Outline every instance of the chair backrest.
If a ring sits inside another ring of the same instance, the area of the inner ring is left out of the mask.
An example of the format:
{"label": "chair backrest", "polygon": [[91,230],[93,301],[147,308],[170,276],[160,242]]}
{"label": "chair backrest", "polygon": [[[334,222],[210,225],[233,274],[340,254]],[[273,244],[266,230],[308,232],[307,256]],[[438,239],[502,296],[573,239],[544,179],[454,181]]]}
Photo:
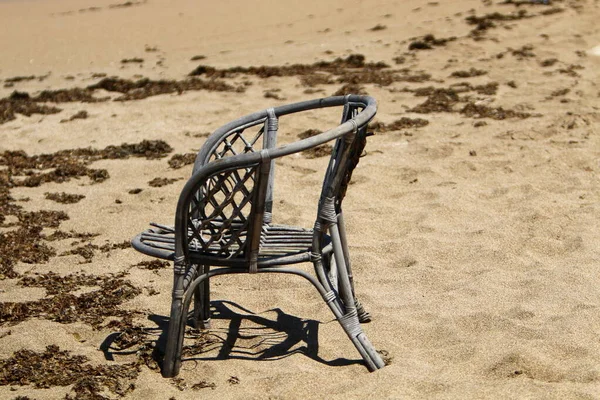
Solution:
{"label": "chair backrest", "polygon": [[[176,256],[182,257],[191,248],[205,253],[217,266],[220,259],[237,259],[241,262],[255,263],[260,243],[260,236],[263,224],[270,222],[273,191],[274,159],[311,148],[332,140],[336,141],[324,181],[319,210],[326,199],[335,199],[335,209],[339,211],[346,188],[363,147],[367,124],[376,113],[376,101],[368,96],[338,96],[273,108],[246,116],[221,127],[209,137],[197,156],[193,175],[183,189],[178,206],[176,221]],[[333,106],[344,106],[341,125],[315,136],[285,146],[275,147],[278,121],[281,116],[302,111]]]}

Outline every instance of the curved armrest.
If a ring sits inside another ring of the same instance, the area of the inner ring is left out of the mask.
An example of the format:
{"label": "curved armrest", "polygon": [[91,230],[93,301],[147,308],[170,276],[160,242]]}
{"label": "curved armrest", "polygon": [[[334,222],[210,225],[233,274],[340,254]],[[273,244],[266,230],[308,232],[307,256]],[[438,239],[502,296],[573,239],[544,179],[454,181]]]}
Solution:
{"label": "curved armrest", "polygon": [[[197,156],[193,174],[184,187],[178,201],[175,222],[175,260],[182,260],[187,255],[190,240],[196,239],[206,252],[212,244],[220,244],[226,247],[235,241],[238,246],[234,256],[242,254],[251,259],[258,251],[260,233],[265,212],[265,206],[270,200],[268,193],[272,178],[271,170],[274,159],[313,148],[330,141],[345,138],[337,144],[323,186],[322,197],[337,197],[353,168],[348,169],[348,161],[355,146],[356,133],[365,133],[367,123],[375,116],[377,105],[373,97],[348,95],[315,100],[278,107],[245,116],[220,128],[209,137]],[[278,117],[301,111],[334,106],[344,106],[344,122],[334,128],[314,136],[289,144],[277,147],[264,147],[260,150],[253,148],[258,140],[250,141],[240,136],[242,130],[265,123],[258,136],[263,135],[265,131],[276,133]],[[232,152],[226,156],[215,152],[221,145],[227,153],[234,139],[243,141],[247,151],[242,154]],[[218,228],[204,211],[202,207],[219,211],[221,218]],[[241,206],[233,200],[239,192],[243,194],[244,207],[250,203],[251,210],[244,209],[242,214]],[[222,213],[224,205],[233,207],[233,215]],[[209,232],[206,243],[203,238],[203,227]],[[234,226],[233,221],[238,218],[243,224]],[[194,217],[205,217],[192,220],[190,210]],[[252,183],[251,188],[246,187],[246,183]],[[225,230],[228,236],[223,240]]]}

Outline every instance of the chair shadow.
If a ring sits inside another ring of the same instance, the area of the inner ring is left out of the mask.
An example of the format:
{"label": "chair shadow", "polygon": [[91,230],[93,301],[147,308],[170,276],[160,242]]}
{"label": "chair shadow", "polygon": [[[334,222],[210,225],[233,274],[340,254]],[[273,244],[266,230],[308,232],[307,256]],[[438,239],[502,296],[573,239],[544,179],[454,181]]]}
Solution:
{"label": "chair shadow", "polygon": [[[200,361],[233,359],[267,361],[274,361],[298,354],[302,354],[320,363],[330,366],[344,366],[363,363],[362,359],[339,358],[327,361],[318,355],[318,334],[320,322],[313,320],[304,320],[285,313],[278,307],[260,314],[275,313],[276,319],[266,318],[230,301],[211,301],[211,319],[229,321],[227,328],[213,329],[203,331],[187,328],[186,333],[187,342],[194,338],[194,344],[184,344],[182,361]],[[169,318],[153,314],[147,318],[156,324],[156,328],[145,328],[148,337],[143,339],[147,348],[155,348],[152,357],[157,363],[161,363],[166,345]],[[118,332],[109,335],[100,346],[107,360],[114,360],[114,355],[136,354],[136,349],[119,349],[112,345],[122,333]]]}

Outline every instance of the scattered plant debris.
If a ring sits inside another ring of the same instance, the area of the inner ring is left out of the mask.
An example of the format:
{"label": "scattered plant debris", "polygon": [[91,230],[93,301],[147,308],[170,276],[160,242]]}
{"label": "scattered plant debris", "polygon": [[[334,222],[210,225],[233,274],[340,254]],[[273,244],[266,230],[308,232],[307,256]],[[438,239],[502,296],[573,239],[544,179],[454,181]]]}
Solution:
{"label": "scattered plant debris", "polygon": [[387,29],[387,26],[380,24],[378,24],[369,29],[369,31],[379,31]]}
{"label": "scattered plant debris", "polygon": [[37,104],[37,102],[30,97],[28,93],[14,91],[8,98],[0,99],[0,124],[16,119],[15,114],[21,114],[28,117],[34,114],[41,114],[46,115],[51,114],[55,114],[63,110],[55,107]]}
{"label": "scattered plant debris", "polygon": [[505,110],[504,108],[500,107],[495,108],[476,104],[469,102],[460,111],[460,113],[469,117],[476,118],[489,118],[497,120],[503,120],[509,118],[515,118],[524,119],[529,118],[533,114],[511,110]]}
{"label": "scattered plant debris", "polygon": [[540,62],[540,65],[543,67],[548,67],[553,66],[556,62],[560,61],[558,59],[554,58],[548,58],[550,59],[546,59]]}
{"label": "scattered plant debris", "polygon": [[321,131],[314,129],[308,129],[298,134],[297,137],[300,139],[306,139],[322,133]]}
{"label": "scattered plant debris", "polygon": [[64,192],[58,193],[53,193],[45,192],[45,198],[59,203],[66,204],[73,204],[77,203],[85,197],[85,195],[72,194],[68,194]]}
{"label": "scattered plant debris", "polygon": [[84,110],[82,110],[72,116],[68,119],[64,119],[59,122],[63,123],[72,121],[76,119],[87,119],[88,117],[88,113]]}
{"label": "scattered plant debris", "polygon": [[350,83],[348,83],[343,85],[340,89],[333,93],[334,96],[345,95],[349,94],[364,95],[368,94],[364,87],[358,84]]}
{"label": "scattered plant debris", "polygon": [[[17,351],[10,357],[0,361],[0,385],[32,385],[36,388],[41,389],[50,388],[56,386],[65,386],[74,385],[75,399],[96,399],[105,398],[99,394],[104,387],[116,395],[123,396],[134,389],[134,382],[140,371],[138,363],[132,363],[117,365],[102,365],[94,366],[90,364],[87,357],[79,355],[72,355],[69,351],[61,350],[57,345],[49,345],[43,353],[25,349]],[[68,394],[66,398],[71,398]]]}
{"label": "scattered plant debris", "polygon": [[489,29],[497,27],[497,23],[500,22],[514,21],[533,17],[524,8],[514,13],[508,14],[504,14],[497,12],[486,14],[480,17],[473,15],[466,17],[466,21],[468,25],[475,25],[474,29],[470,31],[469,36],[476,40],[483,40],[485,34]]}
{"label": "scattered plant debris", "polygon": [[203,380],[191,386],[192,389],[194,390],[198,390],[206,388],[211,388],[209,389],[215,390],[216,388],[216,384],[211,382],[208,382]]}
{"label": "scattered plant debris", "polygon": [[302,154],[307,158],[311,159],[323,157],[331,155],[332,150],[332,146],[329,144],[324,144],[302,151]]}
{"label": "scattered plant debris", "polygon": [[148,182],[149,186],[154,187],[162,187],[173,183],[181,179],[177,178],[161,178],[157,177]]}
{"label": "scattered plant debris", "polygon": [[452,112],[455,104],[459,102],[460,99],[456,91],[452,89],[433,89],[427,96],[427,100],[423,103],[407,111],[421,113],[444,112]]}
{"label": "scattered plant debris", "polygon": [[[83,148],[59,151],[54,153],[29,156],[23,151],[6,151],[0,154],[0,166],[8,166],[8,186],[25,186],[29,187],[38,186],[45,182],[65,182],[74,177],[88,176],[94,182],[101,182],[109,177],[107,170],[97,170],[86,168],[91,162],[103,159],[125,159],[129,157],[144,157],[148,159],[155,159],[164,157],[173,150],[166,142],[159,140],[152,141],[144,140],[140,143],[130,144],[125,143],[118,146],[111,145],[101,150],[90,148]],[[18,176],[26,177],[20,180],[13,179]],[[41,172],[49,169],[54,169],[49,172]]]}
{"label": "scattered plant debris", "polygon": [[421,38],[417,38],[412,41],[408,46],[408,50],[429,50],[435,47],[444,46],[449,42],[456,40],[456,37],[453,36],[448,38],[435,38],[435,36],[431,34],[427,34]]}
{"label": "scattered plant debris", "polygon": [[123,59],[121,60],[121,64],[139,63],[143,63],[144,61],[144,59],[135,57],[136,58]]}
{"label": "scattered plant debris", "polygon": [[487,71],[478,69],[472,67],[468,70],[455,71],[451,73],[450,77],[463,78],[467,78],[481,76],[487,74]]}
{"label": "scattered plant debris", "polygon": [[186,165],[194,164],[196,157],[196,153],[187,153],[185,154],[174,154],[168,162],[169,166],[174,169],[177,169],[181,168]]}
{"label": "scattered plant debris", "polygon": [[154,271],[167,268],[171,265],[168,261],[155,259],[153,260],[147,261],[143,261],[133,265],[133,267],[140,267],[140,268],[149,270]]}
{"label": "scattered plant debris", "polygon": [[195,78],[178,81],[172,80],[152,80],[145,78],[135,81],[117,78],[105,78],[93,85],[88,86],[88,89],[102,89],[111,92],[116,92],[124,94],[114,100],[119,101],[138,100],[157,95],[175,93],[181,94],[186,91],[197,90],[217,91],[226,92],[242,92],[246,89],[242,86],[234,87],[220,80],[215,79],[205,80]]}
{"label": "scattered plant debris", "polygon": [[[84,293],[79,295],[75,295],[69,292],[69,287],[64,291],[60,291],[54,296],[32,301],[20,302],[0,302],[0,325],[17,323],[32,318],[42,318],[62,323],[69,323],[80,321],[89,324],[95,329],[100,329],[106,317],[124,317],[135,312],[118,308],[122,303],[133,298],[141,293],[141,290],[133,286],[130,282],[119,277],[107,276],[100,278],[99,289]],[[39,283],[43,285],[50,278],[41,278]]]}
{"label": "scattered plant debris", "polygon": [[375,122],[370,124],[369,127],[375,131],[379,133],[383,133],[391,131],[396,131],[409,128],[418,128],[426,126],[430,123],[428,120],[420,118],[413,118],[403,117],[389,124],[381,123],[383,122]]}

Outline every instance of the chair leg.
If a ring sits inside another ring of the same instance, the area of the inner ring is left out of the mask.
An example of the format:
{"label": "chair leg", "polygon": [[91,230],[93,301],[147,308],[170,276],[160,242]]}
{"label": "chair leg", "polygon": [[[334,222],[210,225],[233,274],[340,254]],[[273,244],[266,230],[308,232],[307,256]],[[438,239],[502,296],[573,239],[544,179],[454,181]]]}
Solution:
{"label": "chair leg", "polygon": [[[194,297],[194,305],[193,322],[195,328],[206,329],[210,329],[210,285],[208,278],[195,288]],[[198,276],[209,272],[210,266],[208,265],[201,265],[196,275]]]}
{"label": "chair leg", "polygon": [[[360,324],[358,312],[356,305],[356,300],[354,296],[348,272],[347,265],[345,261],[340,238],[340,234],[337,224],[330,225],[330,232],[333,244],[334,256],[337,264],[339,288],[339,294],[344,305],[344,312],[342,316],[332,306],[332,310],[345,331],[365,361],[368,367],[372,371],[381,368],[385,365],[381,357],[367,338]],[[327,300],[331,307],[332,302]]]}
{"label": "chair leg", "polygon": [[185,319],[182,300],[181,298],[178,299],[173,299],[171,309],[168,332],[167,333],[166,347],[162,365],[162,373],[163,377],[173,377],[178,374],[181,362],[181,345],[180,341],[181,331],[185,329]]}
{"label": "chair leg", "polygon": [[365,362],[370,371],[374,371],[378,369],[382,368],[386,365],[383,360],[366,336],[359,322],[357,312],[355,308],[346,308],[346,313],[342,314],[340,310],[336,305],[335,298],[339,297],[332,291],[322,297],[328,305],[345,332],[352,342]]}
{"label": "chair leg", "polygon": [[344,221],[343,212],[340,212],[337,217],[338,224],[339,230],[339,238],[341,245],[347,272],[351,288],[355,301],[355,306],[357,310],[359,320],[361,323],[365,323],[370,322],[372,318],[370,314],[365,309],[356,296],[355,291],[351,264],[348,246],[346,236],[345,222]]}

